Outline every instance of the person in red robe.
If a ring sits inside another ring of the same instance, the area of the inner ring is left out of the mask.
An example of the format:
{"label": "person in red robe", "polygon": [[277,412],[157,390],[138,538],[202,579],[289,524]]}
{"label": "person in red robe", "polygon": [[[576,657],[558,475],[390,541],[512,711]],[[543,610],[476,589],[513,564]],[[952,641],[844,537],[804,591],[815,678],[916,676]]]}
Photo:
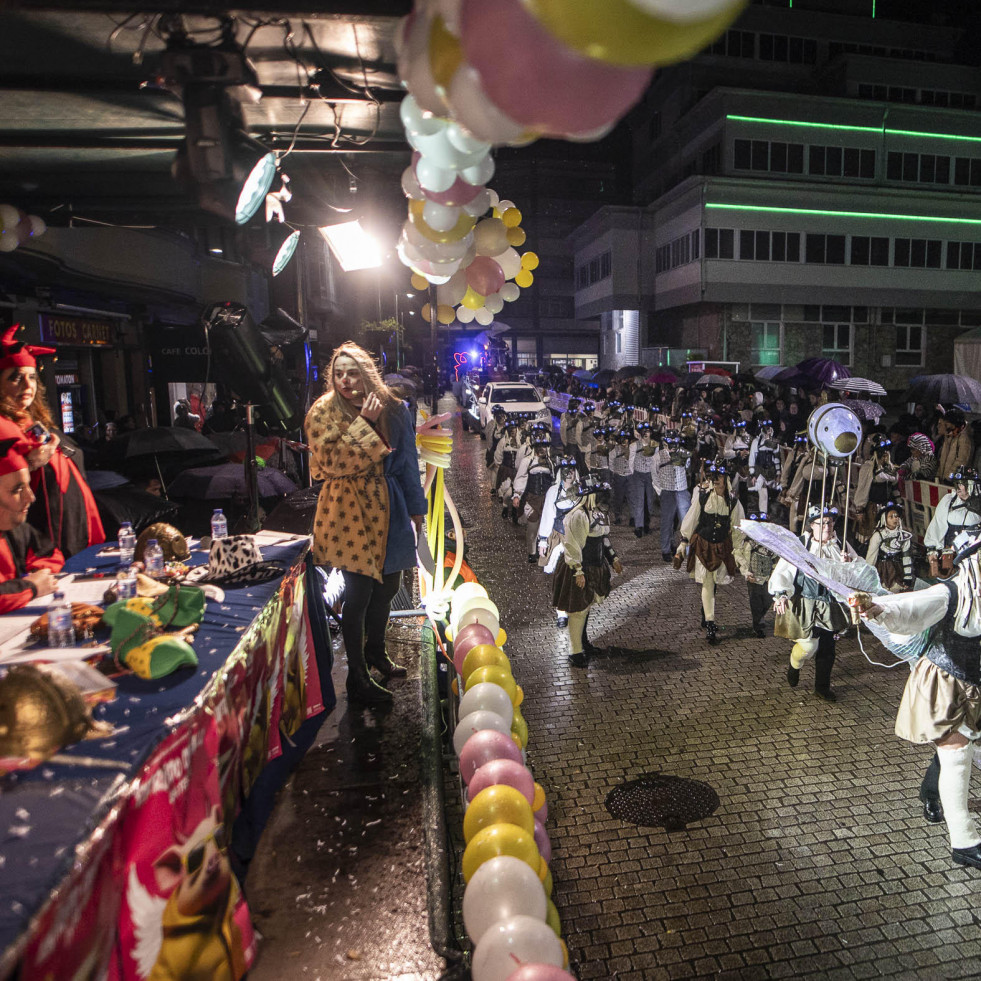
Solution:
{"label": "person in red robe", "polygon": [[24,435],[31,447],[26,456],[30,467],[32,489],[36,499],[28,515],[28,522],[66,557],[105,541],[105,534],[94,497],[72,455],[81,453],[67,446],[55,430],[54,421],[46,401],[45,391],[37,371],[36,356],[54,353],[54,349],[25,344],[15,339],[20,325],[14,325],[0,339],[0,439]]}
{"label": "person in red robe", "polygon": [[0,441],[0,614],[14,611],[26,605],[38,596],[49,594],[54,591],[56,582],[54,574],[63,568],[64,560],[58,549],[43,546],[37,532],[27,522],[28,511],[34,500],[29,469],[25,454],[30,451],[30,444],[22,436]]}

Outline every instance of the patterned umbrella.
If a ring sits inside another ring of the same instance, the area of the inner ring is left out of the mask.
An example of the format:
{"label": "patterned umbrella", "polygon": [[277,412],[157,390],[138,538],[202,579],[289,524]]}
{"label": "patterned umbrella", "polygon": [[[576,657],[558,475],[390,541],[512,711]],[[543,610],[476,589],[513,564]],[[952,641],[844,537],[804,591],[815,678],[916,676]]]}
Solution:
{"label": "patterned umbrella", "polygon": [[911,402],[956,403],[981,403],[981,382],[968,376],[953,374],[938,374],[914,377],[904,397],[904,401]]}
{"label": "patterned umbrella", "polygon": [[835,360],[826,358],[811,358],[800,361],[796,367],[798,372],[824,385],[829,385],[837,379],[848,378],[852,375],[849,369]]}
{"label": "patterned umbrella", "polygon": [[705,373],[695,382],[695,387],[719,387],[726,386],[731,387],[733,383],[731,377],[710,373]]}
{"label": "patterned umbrella", "polygon": [[887,394],[885,389],[881,384],[869,379],[858,377],[850,377],[846,378],[840,378],[830,383],[829,388],[841,391],[879,396],[883,396]]}
{"label": "patterned umbrella", "polygon": [[851,409],[861,421],[877,423],[886,410],[881,404],[867,400],[842,399],[842,403]]}

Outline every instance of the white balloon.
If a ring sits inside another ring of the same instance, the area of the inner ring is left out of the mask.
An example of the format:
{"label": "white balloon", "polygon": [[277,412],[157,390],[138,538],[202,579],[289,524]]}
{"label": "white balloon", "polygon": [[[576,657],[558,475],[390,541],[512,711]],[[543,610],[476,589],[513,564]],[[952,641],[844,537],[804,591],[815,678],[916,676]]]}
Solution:
{"label": "white balloon", "polygon": [[449,281],[437,291],[437,298],[438,304],[442,305],[455,306],[461,302],[468,286],[466,279],[465,272],[461,270],[452,276]]}
{"label": "white balloon", "polygon": [[484,307],[492,314],[500,313],[504,305],[504,300],[498,292],[485,297]]}
{"label": "white balloon", "polygon": [[473,217],[480,217],[490,210],[490,193],[488,189],[484,188],[474,197],[472,201],[463,206],[464,211]]}
{"label": "white balloon", "polygon": [[457,172],[469,163],[468,157],[455,149],[448,139],[445,129],[431,135],[413,137],[412,144],[422,154],[424,159],[441,168]]}
{"label": "white balloon", "polygon": [[543,921],[531,916],[520,914],[495,923],[485,930],[474,951],[471,970],[473,981],[506,981],[520,965],[528,962],[549,964],[559,967],[563,966],[563,952],[559,939],[551,928]]}
{"label": "white balloon", "polygon": [[499,212],[503,213],[508,210],[517,206],[509,199],[502,199],[497,203],[496,207]]}
{"label": "white balloon", "polygon": [[494,257],[505,274],[506,279],[511,280],[521,271],[521,255],[513,248],[510,247],[502,253]]}
{"label": "white balloon", "polygon": [[417,134],[424,135],[438,132],[445,127],[446,122],[438,117],[423,112],[411,92],[405,96],[400,105],[400,118],[408,136]]}
{"label": "white balloon", "polygon": [[403,191],[408,198],[419,200],[424,197],[423,191],[415,174],[414,166],[410,165],[403,172],[401,182]]}
{"label": "white balloon", "polygon": [[573,142],[578,142],[583,143],[599,141],[610,133],[615,127],[619,120],[614,120],[613,122],[605,124],[592,130],[570,133],[565,134],[563,138]]}
{"label": "white balloon", "polygon": [[446,116],[447,106],[443,99],[432,75],[429,58],[429,42],[431,30],[431,15],[427,12],[419,12],[413,16],[405,18],[401,46],[398,56],[397,65],[399,78],[414,97],[420,109],[436,116]]}
{"label": "white balloon", "polygon": [[740,0],[626,0],[630,4],[646,14],[676,23],[687,24],[699,22],[739,5]]}
{"label": "white balloon", "polygon": [[472,713],[483,710],[493,712],[505,719],[510,727],[513,720],[513,707],[507,692],[499,685],[488,682],[481,682],[466,691],[460,702],[458,713],[459,718],[463,719]]}
{"label": "white balloon", "polygon": [[544,889],[537,875],[526,862],[512,856],[501,855],[484,862],[475,872],[465,888],[462,909],[465,928],[472,942],[476,945],[490,928],[500,921],[523,915],[545,922],[547,915],[547,902]]}
{"label": "white balloon", "polygon": [[20,218],[18,209],[11,205],[7,204],[0,204],[0,229],[6,229],[12,231],[19,222]]}
{"label": "white balloon", "polygon": [[423,208],[423,219],[428,226],[435,231],[445,232],[454,228],[459,220],[461,212],[460,208],[442,205],[435,202],[427,200]]}
{"label": "white balloon", "polygon": [[461,259],[460,267],[465,270],[476,257],[476,246],[472,231],[468,236],[468,246]]}
{"label": "white balloon", "polygon": [[464,167],[461,172],[463,179],[473,185],[482,185],[487,183],[493,176],[495,168],[493,158],[488,155],[484,157],[475,165]]}
{"label": "white balloon", "polygon": [[430,274],[423,273],[428,282],[435,286],[439,286],[449,281],[450,276]]}
{"label": "white balloon", "polygon": [[452,118],[478,139],[491,144],[506,144],[525,136],[525,127],[509,118],[494,105],[484,91],[477,71],[467,63],[463,63],[453,75],[446,96]]}
{"label": "white balloon", "polygon": [[492,189],[488,189],[490,197],[490,207],[496,208],[498,206],[500,199],[498,193]]}
{"label": "white balloon", "polygon": [[458,175],[456,170],[439,166],[423,155],[416,164],[416,175],[421,187],[428,191],[439,192],[448,190],[456,180]]}
{"label": "white balloon", "polygon": [[473,232],[454,242],[441,243],[433,242],[421,234],[416,226],[409,221],[403,227],[407,241],[412,245],[419,254],[434,261],[447,261],[461,259],[467,252],[473,240]]}
{"label": "white balloon", "polygon": [[[461,305],[456,309],[456,317],[459,322],[463,324],[470,324],[474,319],[475,311]],[[4,240],[0,237],[0,244]]]}
{"label": "white balloon", "polygon": [[488,326],[492,324],[494,320],[494,316],[486,307],[482,307],[475,311],[475,321],[482,326]]}
{"label": "white balloon", "polygon": [[469,155],[489,152],[491,144],[479,139],[465,130],[457,122],[451,122],[447,129],[447,137],[452,145],[461,152]]}
{"label": "white balloon", "polygon": [[454,731],[453,743],[455,752],[459,756],[467,740],[477,732],[491,729],[510,737],[511,722],[496,712],[488,710],[477,710],[469,713],[466,717],[460,719]]}
{"label": "white balloon", "polygon": [[18,246],[19,242],[16,234],[12,230],[0,232],[0,252],[6,253],[14,251]]}
{"label": "white balloon", "polygon": [[506,282],[501,288],[498,294],[505,302],[514,302],[520,295],[520,288],[513,282]]}

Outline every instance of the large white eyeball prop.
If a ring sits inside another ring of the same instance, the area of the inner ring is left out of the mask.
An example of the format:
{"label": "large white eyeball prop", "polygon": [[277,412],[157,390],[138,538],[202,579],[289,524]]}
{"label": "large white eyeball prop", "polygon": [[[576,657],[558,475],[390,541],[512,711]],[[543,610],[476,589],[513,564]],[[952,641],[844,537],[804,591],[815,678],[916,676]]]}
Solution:
{"label": "large white eyeball prop", "polygon": [[810,441],[816,448],[832,457],[845,458],[852,456],[861,444],[862,438],[862,425],[856,414],[843,403],[828,403],[814,410],[808,420],[808,436]]}
{"label": "large white eyeball prop", "polygon": [[654,17],[681,24],[700,22],[740,5],[741,0],[626,0],[633,6],[642,12]]}

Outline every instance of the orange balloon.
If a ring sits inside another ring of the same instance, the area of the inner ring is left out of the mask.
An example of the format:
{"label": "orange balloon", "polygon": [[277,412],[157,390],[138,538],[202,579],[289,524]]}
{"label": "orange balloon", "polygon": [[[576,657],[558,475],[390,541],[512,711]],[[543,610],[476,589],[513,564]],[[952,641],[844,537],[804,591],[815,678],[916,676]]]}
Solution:
{"label": "orange balloon", "polygon": [[498,685],[506,691],[513,705],[516,697],[516,683],[509,669],[498,665],[477,668],[471,674],[465,685],[465,691],[483,682],[490,682]]}
{"label": "orange balloon", "polygon": [[533,284],[534,280],[533,274],[528,269],[522,269],[514,278],[515,284],[522,288],[528,288]]}
{"label": "orange balloon", "polygon": [[521,246],[526,242],[527,236],[524,230],[519,227],[510,227],[505,234],[509,245],[516,248]]}
{"label": "orange balloon", "polygon": [[463,829],[465,842],[469,843],[481,829],[497,824],[507,824],[516,826],[534,836],[534,819],[530,805],[522,793],[511,786],[500,784],[486,787],[476,795],[467,808],[464,818]]}
{"label": "orange balloon", "polygon": [[450,325],[456,318],[454,307],[444,304],[439,304],[437,307],[437,320],[444,325]]}
{"label": "orange balloon", "polygon": [[475,646],[465,655],[461,672],[465,686],[467,686],[469,677],[476,669],[489,666],[501,666],[511,673],[510,661],[505,653],[498,647],[487,644],[481,644]]}
{"label": "orange balloon", "polygon": [[532,834],[520,827],[504,823],[497,823],[478,831],[467,845],[462,860],[463,879],[468,883],[478,868],[488,860],[501,855],[515,857],[523,861],[539,874],[542,861]]}

